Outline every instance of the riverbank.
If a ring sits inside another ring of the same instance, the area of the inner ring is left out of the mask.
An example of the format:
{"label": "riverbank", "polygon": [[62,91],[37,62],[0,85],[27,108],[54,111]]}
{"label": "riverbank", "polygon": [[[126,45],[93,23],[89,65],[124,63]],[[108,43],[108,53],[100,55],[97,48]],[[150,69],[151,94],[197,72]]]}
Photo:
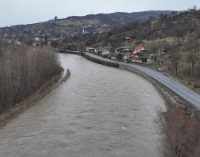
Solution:
{"label": "riverbank", "polygon": [[168,109],[166,113],[163,113],[164,121],[164,130],[166,133],[168,137],[169,143],[170,143],[176,157],[198,157],[200,152],[200,135],[199,131],[200,127],[200,116],[199,111],[179,96],[178,96],[173,92],[167,88],[162,84],[156,80],[150,77],[146,74],[143,72],[133,68],[129,69],[131,68],[125,65],[126,64],[120,66],[119,62],[114,62],[107,59],[104,59],[100,57],[95,57],[94,55],[90,55],[86,53],[84,57],[92,61],[105,65],[117,65],[112,67],[117,67],[121,69],[127,70],[131,72],[135,73],[143,77],[154,85],[166,101],[166,105]]}
{"label": "riverbank", "polygon": [[49,80],[44,84],[34,93],[33,94],[22,101],[14,106],[14,107],[9,109],[0,115],[0,127],[1,127],[5,126],[8,122],[15,118],[21,113],[23,112],[32,106],[38,101],[40,100],[48,94],[54,89],[58,87],[61,84],[66,81],[70,76],[71,75],[70,70],[63,71],[65,70],[62,67],[60,71],[60,72]]}

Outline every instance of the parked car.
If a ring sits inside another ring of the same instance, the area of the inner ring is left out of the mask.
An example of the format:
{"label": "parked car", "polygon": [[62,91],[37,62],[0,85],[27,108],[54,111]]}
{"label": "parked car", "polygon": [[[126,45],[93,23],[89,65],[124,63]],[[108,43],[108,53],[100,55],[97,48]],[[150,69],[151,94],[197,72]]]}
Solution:
{"label": "parked car", "polygon": [[110,52],[108,51],[103,51],[101,55],[103,56],[101,57],[108,58],[110,56]]}

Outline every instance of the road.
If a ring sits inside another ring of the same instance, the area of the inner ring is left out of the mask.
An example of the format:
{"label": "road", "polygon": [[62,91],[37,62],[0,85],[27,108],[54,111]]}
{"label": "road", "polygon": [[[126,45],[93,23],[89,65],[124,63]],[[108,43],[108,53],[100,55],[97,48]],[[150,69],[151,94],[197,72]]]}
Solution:
{"label": "road", "polygon": [[178,81],[177,81],[173,78],[169,76],[167,76],[160,72],[153,70],[149,68],[134,64],[119,63],[122,68],[126,68],[130,71],[135,71],[135,69],[140,71],[157,81],[161,83],[161,84],[165,86],[172,91],[185,100],[195,107],[198,110],[200,110],[200,95],[197,93],[193,91]]}
{"label": "road", "polygon": [[79,56],[62,54],[60,57],[62,64],[65,69],[70,68],[72,74],[69,80],[60,86],[28,110],[7,124],[4,128],[0,129],[0,156],[3,157],[166,157],[166,154],[170,154],[160,120],[160,114],[166,111],[164,100],[153,86],[148,82],[142,78],[126,71],[108,67],[93,63]]}

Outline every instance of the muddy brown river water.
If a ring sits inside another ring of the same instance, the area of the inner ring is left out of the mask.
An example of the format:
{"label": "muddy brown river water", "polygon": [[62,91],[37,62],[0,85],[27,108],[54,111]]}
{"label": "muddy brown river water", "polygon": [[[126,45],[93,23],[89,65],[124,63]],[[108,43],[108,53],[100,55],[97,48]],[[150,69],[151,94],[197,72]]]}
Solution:
{"label": "muddy brown river water", "polygon": [[34,106],[23,113],[0,130],[0,157],[165,157],[169,152],[161,125],[160,114],[166,110],[164,101],[157,91],[149,82],[134,74],[124,71],[96,64],[89,61],[79,56],[71,55],[60,55],[61,62],[64,68],[70,68],[72,74],[70,79],[61,85],[40,101]]}

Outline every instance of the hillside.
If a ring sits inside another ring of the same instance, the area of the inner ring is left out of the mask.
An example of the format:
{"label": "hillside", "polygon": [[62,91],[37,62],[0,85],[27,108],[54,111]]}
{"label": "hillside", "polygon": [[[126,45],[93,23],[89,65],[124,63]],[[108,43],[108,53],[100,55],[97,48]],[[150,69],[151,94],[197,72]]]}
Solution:
{"label": "hillside", "polygon": [[[162,15],[160,18],[146,21],[142,23],[136,22],[126,26],[118,29],[114,29],[108,33],[104,33],[100,35],[94,36],[85,41],[86,45],[90,45],[96,47],[112,47],[113,50],[118,47],[128,46],[129,48],[134,49],[137,45],[142,44],[146,47],[145,48],[155,59],[152,65],[154,67],[165,72],[167,72],[177,77],[193,88],[200,90],[200,80],[199,82],[200,74],[200,10],[191,9],[191,10],[181,12],[171,15]],[[127,42],[126,37],[132,39],[132,41]]]}
{"label": "hillside", "polygon": [[102,34],[96,37],[96,39],[94,42],[98,43],[106,40],[107,42],[105,43],[122,43],[123,45],[124,39],[124,38],[128,36],[134,39],[142,41],[143,40],[153,40],[171,37],[176,38],[183,38],[190,34],[196,34],[197,36],[200,35],[200,11],[196,10],[188,10],[190,11],[179,12],[175,12],[169,15],[161,15],[159,18],[151,20],[146,21],[142,23],[134,22],[123,27],[112,29],[110,32]]}
{"label": "hillside", "polygon": [[[64,21],[64,23],[74,22],[78,22],[77,21],[84,24],[93,24],[96,22],[96,24],[98,23],[110,25],[126,25],[130,23],[137,22],[142,22],[146,21],[150,18],[156,18],[160,16],[162,14],[169,14],[172,12],[168,11],[146,11],[144,12],[135,12],[131,13],[119,12],[108,14],[97,14],[82,16],[75,16],[60,20],[60,21]],[[92,20],[94,23],[90,23]]]}
{"label": "hillside", "polygon": [[117,27],[118,28],[134,22],[144,22],[150,19],[157,18],[162,14],[166,15],[171,14],[171,11],[145,11],[147,12],[125,13],[120,13],[122,12],[107,14],[101,14],[82,16],[76,16],[70,17],[63,19],[59,19],[55,18],[55,19],[40,23],[25,25],[21,25],[3,28],[0,28],[0,37],[3,39],[11,39],[23,41],[31,40],[34,37],[42,36],[46,36],[49,38],[54,39],[52,38],[62,39],[68,37],[72,37],[81,35],[101,33],[108,32]]}

